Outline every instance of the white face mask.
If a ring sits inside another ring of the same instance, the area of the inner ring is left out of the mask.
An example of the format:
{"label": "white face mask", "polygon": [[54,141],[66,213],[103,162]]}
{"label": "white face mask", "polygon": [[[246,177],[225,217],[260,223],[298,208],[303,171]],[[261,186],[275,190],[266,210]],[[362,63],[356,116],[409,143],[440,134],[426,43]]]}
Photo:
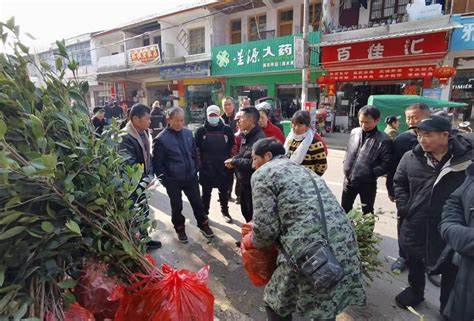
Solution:
{"label": "white face mask", "polygon": [[207,118],[207,122],[208,121],[210,125],[217,125],[219,122],[220,117],[212,116],[208,116]]}

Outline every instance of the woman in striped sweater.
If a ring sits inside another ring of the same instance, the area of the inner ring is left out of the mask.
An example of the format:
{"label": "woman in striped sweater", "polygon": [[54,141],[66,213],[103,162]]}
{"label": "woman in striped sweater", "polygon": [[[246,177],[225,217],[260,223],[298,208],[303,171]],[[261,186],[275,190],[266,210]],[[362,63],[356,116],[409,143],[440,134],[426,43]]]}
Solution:
{"label": "woman in striped sweater", "polygon": [[292,129],[285,142],[284,146],[286,151],[286,155],[295,163],[300,164],[313,171],[322,177],[327,168],[327,146],[323,140],[311,127],[311,118],[309,113],[305,111],[298,111],[293,115],[292,122]]}

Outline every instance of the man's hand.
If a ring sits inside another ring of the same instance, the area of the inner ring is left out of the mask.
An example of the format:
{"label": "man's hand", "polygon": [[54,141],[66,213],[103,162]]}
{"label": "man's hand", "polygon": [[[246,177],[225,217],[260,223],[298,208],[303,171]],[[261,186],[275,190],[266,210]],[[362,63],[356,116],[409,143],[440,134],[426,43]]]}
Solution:
{"label": "man's hand", "polygon": [[395,197],[391,195],[388,196],[391,202],[395,202]]}
{"label": "man's hand", "polygon": [[225,160],[224,163],[226,168],[229,169],[233,169],[234,167],[232,163],[232,158]]}

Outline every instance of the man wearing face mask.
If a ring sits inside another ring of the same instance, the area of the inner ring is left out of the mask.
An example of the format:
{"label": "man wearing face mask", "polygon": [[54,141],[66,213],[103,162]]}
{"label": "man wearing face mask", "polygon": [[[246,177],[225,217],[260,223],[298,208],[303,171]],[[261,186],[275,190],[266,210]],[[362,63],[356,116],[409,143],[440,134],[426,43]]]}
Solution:
{"label": "man wearing face mask", "polygon": [[222,214],[227,223],[231,223],[232,219],[229,213],[228,203],[229,199],[229,185],[228,183],[234,173],[225,167],[224,161],[230,157],[233,146],[234,148],[235,140],[233,131],[229,126],[225,125],[220,116],[220,109],[217,105],[212,105],[207,108],[207,118],[205,124],[196,131],[195,138],[198,155],[198,160],[200,164],[199,181],[202,187],[202,201],[206,215],[209,215],[210,204],[212,189],[217,187],[219,191],[219,198]]}

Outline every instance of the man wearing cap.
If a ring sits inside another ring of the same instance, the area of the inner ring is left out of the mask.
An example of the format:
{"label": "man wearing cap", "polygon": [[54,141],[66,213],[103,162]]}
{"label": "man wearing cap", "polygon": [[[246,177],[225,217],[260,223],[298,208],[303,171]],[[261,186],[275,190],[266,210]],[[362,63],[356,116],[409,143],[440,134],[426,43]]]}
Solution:
{"label": "man wearing cap", "polygon": [[392,140],[396,140],[395,139],[398,135],[398,129],[400,116],[389,116],[385,118],[386,127],[384,131]]}
{"label": "man wearing cap", "polygon": [[224,161],[231,157],[231,153],[235,143],[235,138],[232,129],[224,123],[220,117],[220,109],[217,105],[212,105],[207,108],[207,118],[203,127],[198,128],[195,134],[195,138],[198,155],[198,159],[200,164],[199,181],[202,187],[202,201],[206,215],[209,215],[211,195],[213,188],[218,188],[219,192],[219,200],[222,214],[227,223],[231,223],[232,219],[229,213],[228,200],[229,202],[229,182],[233,176],[233,171],[225,167]]}
{"label": "man wearing cap", "polygon": [[405,308],[409,306],[415,307],[424,300],[425,276],[425,271],[429,271],[433,274],[441,274],[440,311],[443,311],[454,283],[457,269],[451,262],[451,256],[441,255],[446,244],[442,241],[438,228],[443,207],[449,197],[463,182],[465,178],[465,170],[472,162],[474,156],[472,143],[461,136],[454,136],[451,131],[451,123],[446,119],[439,116],[431,116],[424,119],[418,124],[409,128],[415,130],[419,144],[402,157],[394,177],[394,184],[395,198],[398,214],[403,220],[399,237],[399,243],[407,258],[409,287],[396,296],[395,300],[398,306]]}

